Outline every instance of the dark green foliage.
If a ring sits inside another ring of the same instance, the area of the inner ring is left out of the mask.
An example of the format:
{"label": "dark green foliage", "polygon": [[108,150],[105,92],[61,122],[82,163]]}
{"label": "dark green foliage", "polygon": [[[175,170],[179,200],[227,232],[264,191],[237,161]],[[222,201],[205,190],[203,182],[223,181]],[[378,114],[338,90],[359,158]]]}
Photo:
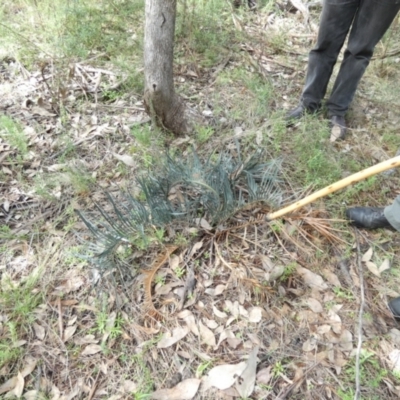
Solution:
{"label": "dark green foliage", "polygon": [[[280,164],[278,161],[262,162],[262,151],[258,151],[242,162],[241,157],[235,158],[227,153],[212,156],[202,161],[194,151],[186,161],[182,157],[167,155],[157,172],[149,172],[138,179],[137,182],[141,190],[141,200],[133,197],[131,193],[124,193],[118,201],[108,194],[109,212],[97,204],[98,215],[92,215],[90,219],[78,211],[79,215],[93,235],[95,242],[90,243],[88,249],[94,255],[93,259],[99,266],[106,267],[115,262],[114,252],[121,244],[128,244],[137,248],[145,248],[159,239],[155,233],[168,226],[172,226],[176,233],[181,232],[190,227],[199,227],[199,220],[204,218],[214,230],[222,223],[228,223],[229,218],[252,203],[261,201],[269,205],[278,206],[281,202],[281,193],[277,176]],[[173,241],[174,238],[162,238],[167,241]],[[90,222],[96,219],[96,223]]]}

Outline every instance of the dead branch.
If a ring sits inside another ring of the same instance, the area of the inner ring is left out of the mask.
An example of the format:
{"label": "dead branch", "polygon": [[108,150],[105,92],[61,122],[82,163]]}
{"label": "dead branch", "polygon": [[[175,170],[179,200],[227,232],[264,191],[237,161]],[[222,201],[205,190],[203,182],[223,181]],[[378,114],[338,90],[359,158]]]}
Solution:
{"label": "dead branch", "polygon": [[363,277],[363,273],[361,261],[361,255],[359,239],[358,232],[357,228],[354,228],[355,233],[357,248],[357,262],[359,275],[360,287],[360,294],[361,300],[359,312],[358,331],[358,343],[356,353],[356,364],[355,368],[356,380],[356,389],[354,397],[354,400],[359,400],[361,395],[360,390],[360,357],[362,346],[362,332],[363,312],[365,304],[364,289]]}

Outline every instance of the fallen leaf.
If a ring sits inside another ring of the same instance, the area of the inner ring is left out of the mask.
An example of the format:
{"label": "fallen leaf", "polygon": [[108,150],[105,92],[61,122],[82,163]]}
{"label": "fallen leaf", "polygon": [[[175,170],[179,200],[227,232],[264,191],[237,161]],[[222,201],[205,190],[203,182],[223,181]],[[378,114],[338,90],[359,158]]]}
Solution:
{"label": "fallen leaf", "polygon": [[219,326],[217,322],[214,320],[205,319],[205,322],[208,328],[212,329],[210,330],[215,330]]}
{"label": "fallen leaf", "polygon": [[216,387],[217,389],[224,390],[232,386],[235,382],[237,376],[240,376],[247,366],[246,362],[242,362],[237,364],[227,364],[218,366],[211,369],[208,374],[204,379],[204,390],[207,390],[211,387]]}
{"label": "fallen leaf", "polygon": [[212,230],[212,226],[208,223],[208,221],[203,218],[196,218],[195,221],[196,224],[199,225],[204,229],[210,231]]}
{"label": "fallen leaf", "polygon": [[308,286],[313,289],[320,290],[318,291],[326,290],[329,286],[326,284],[321,276],[307,269],[300,266],[297,266],[296,271],[302,276],[304,283]]}
{"label": "fallen leaf", "polygon": [[342,325],[340,316],[336,313],[342,308],[342,305],[335,305],[328,311],[327,316],[333,331],[338,334],[340,334],[342,330]]}
{"label": "fallen leaf", "polygon": [[268,282],[274,281],[283,275],[285,268],[285,267],[281,265],[279,266],[275,266],[271,271],[267,280],[270,281]]}
{"label": "fallen leaf", "polygon": [[102,347],[99,345],[95,344],[91,344],[87,346],[86,346],[82,353],[80,354],[83,356],[93,355],[101,351],[102,351]]}
{"label": "fallen leaf", "polygon": [[68,326],[74,325],[77,319],[77,315],[74,316],[68,320],[67,325]]}
{"label": "fallen leaf", "polygon": [[247,364],[245,369],[242,373],[237,379],[235,387],[242,398],[247,398],[251,395],[254,390],[256,378],[257,354],[259,349],[257,345],[251,352],[247,361]]}
{"label": "fallen leaf", "polygon": [[217,346],[218,348],[219,346],[222,342],[223,341],[229,338],[233,338],[235,337],[233,332],[229,329],[225,329],[227,330],[222,331],[219,338]]}
{"label": "fallen leaf", "polygon": [[44,108],[37,106],[33,106],[30,111],[32,114],[33,115],[37,115],[51,117],[56,116],[56,114],[50,112]]}
{"label": "fallen leaf", "polygon": [[16,376],[9,379],[3,384],[0,387],[0,394],[2,394],[10,391],[15,388],[15,387],[17,383],[17,378]]}
{"label": "fallen leaf", "polygon": [[25,384],[24,378],[23,377],[21,373],[19,372],[16,378],[15,385],[13,389],[6,394],[4,398],[6,399],[9,398],[13,398],[15,397],[20,398],[22,395]]}
{"label": "fallen leaf", "polygon": [[320,302],[317,300],[313,298],[308,298],[306,301],[307,304],[311,310],[315,313],[321,313],[323,312],[323,308]]}
{"label": "fallen leaf", "polygon": [[303,351],[308,352],[315,350],[317,347],[317,342],[316,338],[312,337],[310,338],[304,342],[302,347]]}
{"label": "fallen leaf", "polygon": [[15,388],[14,389],[14,395],[18,398],[22,396],[23,391],[25,383],[24,379],[21,373],[18,373],[17,378],[17,383]]}
{"label": "fallen leaf", "polygon": [[239,315],[244,316],[242,317],[248,318],[249,313],[248,312],[242,305],[240,305],[238,306],[239,310]]}
{"label": "fallen leaf", "polygon": [[121,161],[128,166],[133,167],[137,164],[135,162],[133,158],[134,157],[132,157],[128,155],[121,155],[114,153],[112,153],[115,158]]}
{"label": "fallen leaf", "polygon": [[174,329],[173,330],[172,335],[170,332],[166,332],[158,343],[157,348],[161,349],[162,348],[167,348],[171,346],[176,343],[184,337],[189,333],[189,328],[187,327],[178,327]]}
{"label": "fallen leaf", "polygon": [[254,307],[250,309],[249,314],[249,322],[256,323],[260,322],[262,318],[262,308],[260,307]]}
{"label": "fallen leaf", "polygon": [[361,260],[363,261],[361,262],[366,262],[371,260],[373,253],[373,249],[374,248],[370,247],[367,252],[363,255]]}
{"label": "fallen leaf", "polygon": [[32,371],[36,368],[37,362],[37,360],[32,357],[27,356],[25,360],[24,361],[24,365],[25,365],[22,371],[21,370],[21,374],[24,378],[32,373]]}
{"label": "fallen leaf", "polygon": [[[336,125],[334,125],[331,129],[330,142],[334,142],[340,138],[341,136],[341,130],[340,126]],[[292,2],[293,4],[293,0],[291,0]]]}
{"label": "fallen leaf", "polygon": [[137,387],[136,383],[130,380],[126,380],[123,384],[123,389],[125,393],[135,393],[137,391]]}
{"label": "fallen leaf", "polygon": [[97,343],[99,342],[98,338],[97,340],[93,334],[89,334],[82,338],[83,337],[80,337],[74,338],[74,343],[77,345],[92,344]]}
{"label": "fallen leaf", "polygon": [[31,390],[24,393],[24,399],[27,400],[36,400],[40,399],[39,394],[37,390]]}
{"label": "fallen leaf", "polygon": [[290,0],[293,6],[302,13],[304,19],[304,23],[308,23],[309,18],[309,14],[308,5],[306,5],[300,0]]}
{"label": "fallen leaf", "polygon": [[330,331],[331,330],[331,326],[326,324],[324,325],[322,325],[318,326],[317,331],[317,333],[321,335],[326,333]]}
{"label": "fallen leaf", "polygon": [[198,390],[201,380],[193,378],[191,379],[187,379],[181,382],[173,388],[169,389],[162,389],[155,392],[151,395],[151,399],[158,400],[191,400],[196,394]]}
{"label": "fallen leaf", "polygon": [[183,319],[186,323],[191,332],[197,336],[199,336],[199,330],[195,321],[195,318],[191,311],[187,310],[184,310],[178,314],[178,317]]}
{"label": "fallen leaf", "polygon": [[217,285],[215,289],[214,296],[217,296],[223,293],[226,288],[226,285],[219,284],[221,285]]}
{"label": "fallen leaf", "polygon": [[33,328],[36,336],[39,340],[43,340],[45,337],[45,329],[40,325],[36,323],[33,323]]}
{"label": "fallen leaf", "polygon": [[385,271],[390,269],[391,268],[390,261],[389,259],[385,259],[379,267],[379,272],[381,273]]}
{"label": "fallen leaf", "polygon": [[353,336],[351,332],[347,330],[343,330],[343,331],[340,336],[340,344],[341,348],[345,351],[351,351],[353,348]]}
{"label": "fallen leaf", "polygon": [[80,271],[75,269],[73,270],[69,270],[66,274],[60,286],[56,287],[56,291],[61,291],[65,293],[69,293],[73,291],[77,291],[85,282],[85,281],[84,277],[80,275]]}
{"label": "fallen leaf", "polygon": [[380,272],[376,264],[370,261],[366,261],[365,263],[369,271],[373,274],[378,277],[380,277]]}
{"label": "fallen leaf", "polygon": [[63,341],[66,342],[73,336],[76,331],[77,327],[77,325],[72,325],[74,326],[68,326],[64,331]]}
{"label": "fallen leaf", "polygon": [[258,384],[269,385],[270,382],[273,376],[273,375],[271,372],[272,366],[268,366],[268,367],[261,369],[257,374],[256,379],[257,377],[257,382]]}
{"label": "fallen leaf", "polygon": [[215,347],[216,345],[216,340],[213,332],[208,328],[200,321],[199,322],[199,328],[200,336],[202,339],[202,343],[204,343],[212,347]]}
{"label": "fallen leaf", "polygon": [[54,164],[48,167],[47,166],[48,171],[53,172],[55,172],[63,169],[67,167],[67,164],[65,163],[61,163],[63,164]]}
{"label": "fallen leaf", "polygon": [[174,270],[179,267],[180,261],[181,263],[180,257],[174,254],[172,254],[169,259],[169,265],[172,270]]}
{"label": "fallen leaf", "polygon": [[273,262],[270,257],[266,256],[267,255],[260,254],[259,257],[261,259],[262,265],[264,269],[266,272],[270,272],[274,267],[275,265]]}
{"label": "fallen leaf", "polygon": [[203,246],[203,242],[201,241],[197,242],[192,246],[192,247],[190,252],[188,256],[188,260],[189,259]]}
{"label": "fallen leaf", "polygon": [[216,317],[217,316],[219,318],[223,319],[227,318],[228,315],[224,312],[220,311],[214,306],[213,307],[213,311]]}
{"label": "fallen leaf", "polygon": [[242,343],[242,339],[241,339],[234,337],[232,338],[227,338],[227,341],[230,347],[233,347],[231,348],[235,349]]}
{"label": "fallen leaf", "polygon": [[327,268],[323,270],[323,273],[328,282],[332,285],[337,287],[341,287],[342,286],[340,281],[337,276],[337,275],[330,271]]}
{"label": "fallen leaf", "polygon": [[389,358],[391,362],[393,371],[399,373],[400,373],[400,350],[396,349],[389,353]]}
{"label": "fallen leaf", "polygon": [[25,340],[20,340],[16,341],[15,343],[13,343],[12,347],[15,348],[21,347],[22,346],[26,344],[28,342]]}

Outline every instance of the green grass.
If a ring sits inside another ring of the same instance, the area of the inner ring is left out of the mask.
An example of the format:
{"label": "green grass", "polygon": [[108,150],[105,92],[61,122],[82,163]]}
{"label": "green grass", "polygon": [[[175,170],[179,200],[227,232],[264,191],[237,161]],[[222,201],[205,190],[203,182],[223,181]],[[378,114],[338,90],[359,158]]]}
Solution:
{"label": "green grass", "polygon": [[[242,34],[232,26],[232,9],[226,1],[220,0],[185,0],[178,3],[177,21],[176,25],[177,49],[177,59],[178,63],[184,55],[186,64],[189,56],[189,62],[195,62],[204,67],[210,67],[221,61],[228,54],[233,50],[232,45],[237,43]],[[187,49],[191,52],[187,55]]]}
{"label": "green grass", "polygon": [[18,337],[17,328],[15,322],[10,321],[5,324],[4,334],[0,340],[0,368],[9,363],[16,361],[20,357],[22,353],[22,349],[17,346]]}
{"label": "green grass", "polygon": [[[118,56],[123,48],[128,52],[133,52],[137,50],[138,37],[141,33],[140,21],[143,11],[144,2],[137,0],[103,1],[85,0],[78,2],[65,2],[61,0],[49,1],[17,0],[15,1],[5,1],[1,11],[4,22],[2,26],[3,35],[2,40],[5,44],[17,44],[20,48],[17,54],[20,58],[29,57],[34,57],[34,52],[38,53],[38,48],[43,53],[59,58],[85,58],[94,53],[105,52],[109,56]],[[24,12],[12,12],[13,9]]]}
{"label": "green grass", "polygon": [[26,156],[28,152],[28,140],[24,132],[22,127],[19,123],[7,116],[3,115],[0,118],[0,137],[8,143],[13,149],[18,151],[18,155],[20,159]]}
{"label": "green grass", "polygon": [[29,330],[31,324],[35,321],[36,317],[34,311],[43,301],[43,293],[36,288],[40,275],[40,271],[36,270],[27,277],[19,280],[18,282],[13,281],[4,273],[2,277],[0,291],[0,309],[6,314],[8,319],[4,326],[2,335],[0,339],[0,369],[3,365],[18,360],[24,352],[23,348],[16,344]]}
{"label": "green grass", "polygon": [[20,322],[30,320],[33,316],[32,312],[40,303],[42,299],[41,293],[34,290],[40,275],[36,274],[32,274],[22,282],[17,284],[4,276],[2,283],[2,290],[0,293],[0,303],[4,311],[13,318]]}
{"label": "green grass", "polygon": [[[383,379],[388,376],[389,372],[385,369],[381,367],[373,352],[370,352],[366,350],[362,350],[360,360],[359,371],[360,383],[364,390],[369,391],[376,390],[380,385]],[[348,383],[347,387],[353,387],[354,385],[356,375],[355,358],[354,356],[349,363],[348,362],[344,368],[344,377]],[[347,400],[349,393],[352,393],[352,389],[347,392],[339,391],[339,395],[342,400]],[[362,398],[367,398],[371,400],[380,398],[379,397],[373,396],[364,397]]]}

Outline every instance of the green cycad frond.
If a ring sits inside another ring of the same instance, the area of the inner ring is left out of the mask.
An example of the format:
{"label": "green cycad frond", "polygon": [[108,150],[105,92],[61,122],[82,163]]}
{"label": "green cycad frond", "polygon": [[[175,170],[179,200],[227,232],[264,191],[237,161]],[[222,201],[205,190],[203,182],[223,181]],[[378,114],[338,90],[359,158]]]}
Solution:
{"label": "green cycad frond", "polygon": [[[183,230],[197,225],[198,218],[204,218],[213,228],[228,220],[237,212],[255,202],[261,201],[270,206],[279,206],[282,201],[282,193],[280,189],[278,177],[280,162],[276,160],[262,162],[263,151],[257,151],[243,162],[239,155],[236,159],[227,153],[211,156],[202,161],[194,151],[187,159],[167,155],[161,165],[155,172],[149,172],[137,179],[144,200],[135,199],[130,192],[124,194],[122,201],[117,201],[107,193],[107,201],[111,206],[109,211],[96,204],[97,213],[92,213],[89,217],[78,211],[80,217],[92,234],[94,241],[88,244],[88,249],[94,256],[93,261],[101,267],[109,266],[114,258],[113,253],[123,243],[140,248],[145,247],[155,240],[154,231],[172,225],[175,231]],[[93,224],[93,220],[99,221]]]}

